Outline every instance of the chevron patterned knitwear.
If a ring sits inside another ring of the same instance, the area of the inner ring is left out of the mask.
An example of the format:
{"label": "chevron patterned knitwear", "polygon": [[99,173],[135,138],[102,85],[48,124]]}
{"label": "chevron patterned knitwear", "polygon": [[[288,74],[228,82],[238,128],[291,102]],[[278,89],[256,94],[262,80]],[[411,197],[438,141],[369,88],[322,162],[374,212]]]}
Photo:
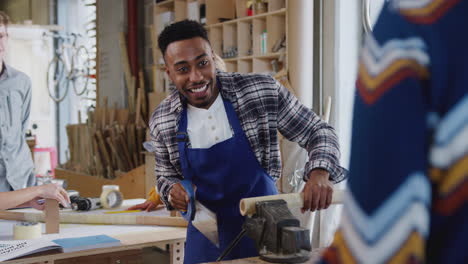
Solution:
{"label": "chevron patterned knitwear", "polygon": [[366,37],[360,60],[354,113],[349,184],[350,191],[345,203],[342,221],[331,246],[324,252],[321,263],[468,263],[468,33],[468,0],[392,0],[386,2],[372,33]]}

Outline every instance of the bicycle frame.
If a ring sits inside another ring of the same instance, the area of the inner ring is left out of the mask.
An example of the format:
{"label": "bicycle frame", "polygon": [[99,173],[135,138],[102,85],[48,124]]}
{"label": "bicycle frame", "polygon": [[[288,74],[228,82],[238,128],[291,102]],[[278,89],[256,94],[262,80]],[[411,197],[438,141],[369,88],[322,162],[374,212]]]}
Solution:
{"label": "bicycle frame", "polygon": [[[79,96],[85,93],[86,91],[89,79],[89,53],[84,46],[77,46],[77,39],[80,35],[71,33],[73,34],[66,35],[52,34],[51,36],[57,39],[58,42],[58,46],[54,53],[54,57],[49,64],[47,79],[49,96],[57,103],[63,100],[66,96],[68,92],[70,82],[72,83],[75,93]],[[81,92],[78,91],[77,86],[77,80],[85,81]],[[65,89],[62,95],[58,94],[61,88],[61,84],[65,84]],[[52,84],[55,91],[51,92],[51,84]],[[84,60],[79,58],[84,56]],[[71,38],[73,40],[70,45]],[[53,82],[50,81],[51,77]]]}

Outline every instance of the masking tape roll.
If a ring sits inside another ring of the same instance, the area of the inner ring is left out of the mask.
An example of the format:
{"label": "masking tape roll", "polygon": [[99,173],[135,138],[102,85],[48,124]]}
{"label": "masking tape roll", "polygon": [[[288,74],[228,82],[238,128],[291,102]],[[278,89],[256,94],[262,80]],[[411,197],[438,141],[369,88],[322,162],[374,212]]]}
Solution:
{"label": "masking tape roll", "polygon": [[102,192],[100,197],[101,205],[106,209],[116,208],[122,205],[123,201],[123,195],[120,191],[113,189],[107,189]]}
{"label": "masking tape roll", "polygon": [[19,222],[14,225],[13,233],[14,235],[14,240],[23,240],[40,238],[42,235],[42,228],[41,223],[29,222]]}
{"label": "masking tape roll", "polygon": [[103,185],[102,188],[102,192],[106,191],[107,190],[115,190],[119,191],[120,190],[119,185]]}

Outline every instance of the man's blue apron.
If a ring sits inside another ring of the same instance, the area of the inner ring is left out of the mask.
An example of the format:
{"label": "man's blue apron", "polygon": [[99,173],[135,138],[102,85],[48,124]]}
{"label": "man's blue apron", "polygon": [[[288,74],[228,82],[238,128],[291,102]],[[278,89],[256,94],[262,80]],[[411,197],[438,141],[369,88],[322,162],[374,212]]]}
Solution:
{"label": "man's blue apron", "polygon": [[[229,244],[240,232],[244,220],[239,211],[239,202],[241,198],[277,194],[277,190],[273,179],[266,173],[257,160],[238,119],[232,104],[228,100],[223,100],[229,122],[233,130],[233,137],[206,149],[197,149],[187,148],[187,142],[179,141],[180,160],[184,179],[191,180],[196,187],[196,199],[217,214],[220,249],[214,245],[190,223],[187,230],[184,264],[215,261]],[[224,259],[226,260],[250,257],[258,255],[253,241],[245,236],[240,242]],[[179,125],[178,139],[181,135],[187,138],[187,111],[185,107]]]}

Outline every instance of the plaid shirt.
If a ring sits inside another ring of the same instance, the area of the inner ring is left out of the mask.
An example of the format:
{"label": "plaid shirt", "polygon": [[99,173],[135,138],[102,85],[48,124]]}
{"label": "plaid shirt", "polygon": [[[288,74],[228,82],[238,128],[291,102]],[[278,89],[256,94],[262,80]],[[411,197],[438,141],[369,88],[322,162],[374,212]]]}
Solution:
{"label": "plaid shirt", "polygon": [[[305,180],[312,169],[319,168],[326,169],[330,174],[330,179],[334,182],[339,182],[345,178],[345,170],[339,166],[339,150],[338,141],[334,129],[308,108],[301,104],[289,91],[273,78],[267,75],[230,73],[217,71],[217,75],[221,96],[231,102],[234,108],[254,153],[257,159],[266,172],[276,180],[281,176],[281,160],[278,136],[278,131],[289,140],[297,143],[309,152],[309,161],[305,166]],[[153,113],[150,121],[151,141],[145,144],[146,149],[155,154],[156,164],[157,186],[162,199],[169,208],[168,195],[173,184],[178,182],[183,178],[179,158],[179,154],[176,137],[183,107],[186,103],[176,90],[160,104]]]}

